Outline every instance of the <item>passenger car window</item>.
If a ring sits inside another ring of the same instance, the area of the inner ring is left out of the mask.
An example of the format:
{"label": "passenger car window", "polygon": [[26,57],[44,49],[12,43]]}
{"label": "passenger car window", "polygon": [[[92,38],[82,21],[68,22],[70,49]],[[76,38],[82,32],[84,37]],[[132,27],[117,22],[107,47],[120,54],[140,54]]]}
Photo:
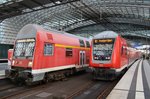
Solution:
{"label": "passenger car window", "polygon": [[89,48],[90,48],[90,44],[89,41],[86,41],[86,47]]}
{"label": "passenger car window", "polygon": [[83,40],[79,39],[80,47],[85,47],[85,45]]}
{"label": "passenger car window", "polygon": [[73,55],[72,48],[66,48],[66,57],[72,57]]}
{"label": "passenger car window", "polygon": [[45,43],[44,48],[44,55],[53,55],[53,44],[47,43]]}

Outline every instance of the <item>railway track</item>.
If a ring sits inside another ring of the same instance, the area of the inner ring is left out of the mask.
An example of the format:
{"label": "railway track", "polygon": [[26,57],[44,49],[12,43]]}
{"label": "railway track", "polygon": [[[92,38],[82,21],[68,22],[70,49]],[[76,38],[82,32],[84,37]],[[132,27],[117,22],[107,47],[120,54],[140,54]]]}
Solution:
{"label": "railway track", "polygon": [[48,84],[38,85],[27,87],[29,86],[23,86],[19,87],[15,86],[16,87],[7,88],[5,91],[4,89],[1,93],[3,94],[0,94],[1,99],[8,99],[14,97],[14,99],[15,99],[16,96],[26,93],[28,93],[33,90],[35,90],[35,91],[40,89],[41,90],[48,87],[50,84],[49,82]]}
{"label": "railway track", "polygon": [[[59,83],[64,83],[65,85],[65,81],[59,81],[57,82],[57,81],[53,83],[50,83],[52,82],[43,85],[39,85],[31,86],[30,88],[28,87],[24,87],[26,86],[20,87],[14,86],[6,88],[0,89],[1,90],[0,95],[1,99],[7,99],[5,98],[10,99],[8,98],[14,99],[18,97],[18,96],[21,97],[23,98],[21,99],[25,99],[35,94],[44,92],[45,91],[50,87],[52,87],[51,90],[59,90],[54,87],[51,86],[55,85],[59,85],[60,84]],[[69,95],[68,99],[76,95],[92,86],[94,83],[93,81],[89,80],[88,82],[77,90],[73,90],[73,93],[70,95]],[[59,97],[63,98],[60,96],[59,96],[53,95],[55,96],[51,96],[55,98]],[[70,79],[70,80],[72,79],[72,81],[74,77]],[[59,84],[55,84],[56,83],[58,83]],[[9,86],[9,84],[6,85]],[[76,76],[75,77],[76,79]]]}
{"label": "railway track", "polygon": [[101,92],[97,98],[98,99],[106,99],[106,98],[115,86],[116,85],[118,81],[114,81],[114,82],[105,88],[102,92],[102,94]]}
{"label": "railway track", "polygon": [[90,81],[90,82],[81,87],[77,90],[76,90],[70,95],[65,99],[71,99],[77,95],[82,93],[84,91],[91,87],[96,83],[92,81]]}
{"label": "railway track", "polygon": [[0,82],[0,92],[1,92],[8,89],[13,88],[17,87],[16,86],[12,84],[11,84],[10,80],[6,79],[1,79]]}
{"label": "railway track", "polygon": [[[29,86],[31,87],[25,86],[20,87],[13,85],[15,84],[10,84],[10,83],[5,85],[5,87],[8,87],[6,88],[0,88],[0,95],[1,99],[6,99],[7,97],[7,99],[11,98],[16,99],[14,98],[22,95],[24,99],[25,98],[34,94],[44,92],[42,91],[46,90],[53,85],[57,85],[55,83],[62,83],[66,81],[59,81],[57,82],[58,81],[54,82],[54,83],[50,82],[46,84],[41,84],[43,85],[39,84],[33,86]],[[75,77],[80,76],[78,75],[76,76],[75,76],[72,78],[70,79],[73,79]],[[51,90],[55,90],[55,88],[54,88]],[[6,83],[5,81],[4,84]],[[1,82],[0,85],[1,87]],[[12,86],[10,87],[7,86]],[[55,95],[54,97],[56,97]]]}
{"label": "railway track", "polygon": [[81,87],[80,89],[74,92],[74,93],[67,97],[67,99],[105,99],[107,96],[111,91],[112,90],[119,80],[117,80],[112,82],[108,82],[98,81],[89,83],[89,86],[87,83],[86,85]]}
{"label": "railway track", "polygon": [[18,92],[26,88],[23,86],[22,87],[18,86],[17,86],[13,84],[9,81],[7,80],[5,81],[1,80],[0,83],[1,81],[0,86],[0,98],[3,99],[7,98],[7,96],[9,96],[10,94],[10,96],[17,92],[18,90]]}
{"label": "railway track", "polygon": [[0,82],[0,99],[2,99],[11,98],[21,94],[27,92],[31,90],[35,90],[47,87],[49,86],[47,84],[43,85],[45,84],[38,86],[40,85],[29,86],[31,87],[25,86],[21,85],[23,86],[18,86],[13,83],[8,79],[1,79]]}
{"label": "railway track", "polygon": [[20,88],[19,87],[11,83],[11,81],[7,79],[1,79],[0,82],[0,96],[1,98],[6,95],[10,93],[11,93],[11,92],[16,90],[16,88]]}
{"label": "railway track", "polygon": [[[24,86],[20,87],[16,86],[13,86],[9,83],[5,85],[6,87],[4,88],[0,87],[0,94],[1,99],[21,99],[19,98],[24,99],[40,98],[41,97],[36,97],[41,93],[47,92],[52,95],[45,98],[52,99],[72,99],[80,99],[78,98],[87,99],[103,99],[108,95],[111,90],[115,85],[118,81],[113,82],[95,81],[91,81],[93,80],[89,79],[89,75],[85,74],[86,75],[81,75],[81,78],[79,75],[71,78],[67,81],[57,81],[53,83],[49,83],[41,85],[29,86],[31,87]],[[0,83],[0,86],[4,84],[2,84]],[[74,85],[71,84],[75,83]],[[81,80],[82,78],[82,82]],[[78,83],[77,85],[77,81]]]}

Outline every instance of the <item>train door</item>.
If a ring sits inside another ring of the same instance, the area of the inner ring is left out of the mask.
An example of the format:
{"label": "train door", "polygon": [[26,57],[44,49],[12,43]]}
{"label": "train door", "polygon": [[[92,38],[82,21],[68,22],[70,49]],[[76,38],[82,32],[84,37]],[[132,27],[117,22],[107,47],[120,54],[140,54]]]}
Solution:
{"label": "train door", "polygon": [[86,58],[85,51],[80,51],[79,54],[79,65],[83,66],[84,64],[85,66],[85,62]]}

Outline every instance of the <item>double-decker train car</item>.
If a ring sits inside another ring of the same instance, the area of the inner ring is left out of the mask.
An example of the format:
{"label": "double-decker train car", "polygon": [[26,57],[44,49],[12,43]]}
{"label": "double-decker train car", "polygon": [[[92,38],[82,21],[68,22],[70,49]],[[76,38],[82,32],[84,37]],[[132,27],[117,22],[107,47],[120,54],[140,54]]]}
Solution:
{"label": "double-decker train car", "polygon": [[90,51],[90,44],[88,39],[70,34],[61,31],[51,30],[46,30],[39,26],[34,24],[28,24],[21,29],[18,34],[15,41],[13,55],[11,62],[11,70],[7,70],[6,72],[6,76],[12,79],[12,80],[21,79],[28,83],[39,81],[46,81],[46,82],[50,80],[60,79],[64,77],[65,76],[77,71],[83,70],[87,67],[89,63]]}
{"label": "double-decker train car", "polygon": [[90,63],[90,67],[92,67],[93,73],[93,79],[107,80],[111,80],[116,79],[118,75],[128,68],[136,59],[140,58],[141,54],[141,53],[136,50],[137,49],[132,48],[128,42],[126,40],[116,33],[112,31],[105,31],[103,32],[98,34],[94,36],[92,41],[91,48]]}

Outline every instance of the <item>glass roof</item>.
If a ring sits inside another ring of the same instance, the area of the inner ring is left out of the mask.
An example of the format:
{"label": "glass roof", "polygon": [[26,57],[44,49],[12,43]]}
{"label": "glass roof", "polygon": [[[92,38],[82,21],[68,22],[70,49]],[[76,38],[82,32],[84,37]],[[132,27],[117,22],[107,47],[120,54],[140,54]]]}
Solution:
{"label": "glass roof", "polygon": [[8,2],[8,0],[0,0],[0,4],[2,4],[6,2]]}
{"label": "glass roof", "polygon": [[0,4],[2,4],[10,1],[12,0],[0,0]]}
{"label": "glass roof", "polygon": [[[44,3],[42,4],[41,0],[14,0],[12,2],[16,4],[7,6],[7,8],[11,8],[7,11],[2,12],[0,9],[1,13],[0,14],[7,15],[15,15],[16,12],[19,12],[16,14],[20,16],[14,16],[10,18],[6,18],[5,20],[0,20],[1,21],[0,26],[0,43],[4,43],[13,44],[15,38],[19,30],[25,25],[30,23],[37,24],[41,25],[48,29],[49,28],[57,29],[58,30],[69,31],[80,28],[81,27],[85,27],[89,25],[100,24],[102,25],[101,29],[105,28],[106,30],[123,31],[123,33],[133,32],[136,31],[135,33],[139,34],[144,35],[145,32],[138,32],[135,30],[140,30],[138,31],[145,30],[149,30],[150,24],[150,0],[64,0],[64,2],[60,2],[59,0],[55,0],[58,2],[49,2],[53,0],[42,0],[44,2],[48,2],[50,3]],[[0,4],[10,2],[13,0],[4,0],[0,0]],[[121,24],[130,24],[136,27],[128,26],[128,28],[127,29],[125,25],[120,25]],[[16,9],[12,9],[15,8],[10,6],[14,6],[19,7]],[[32,2],[35,1],[37,2]]]}

